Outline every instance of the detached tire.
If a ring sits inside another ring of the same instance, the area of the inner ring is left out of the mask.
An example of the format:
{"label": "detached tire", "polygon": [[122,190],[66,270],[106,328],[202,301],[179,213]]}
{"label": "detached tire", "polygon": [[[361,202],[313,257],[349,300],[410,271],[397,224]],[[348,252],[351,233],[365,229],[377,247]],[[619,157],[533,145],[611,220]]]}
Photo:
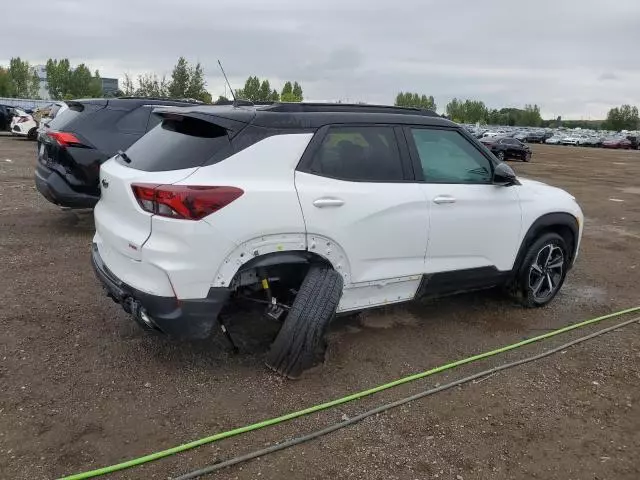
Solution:
{"label": "detached tire", "polygon": [[565,241],[558,233],[547,233],[540,236],[528,249],[513,286],[513,294],[525,307],[532,308],[545,306],[553,300],[562,286],[566,277],[569,260],[569,251]]}
{"label": "detached tire", "polygon": [[298,292],[291,308],[266,358],[266,365],[273,370],[282,375],[292,379],[298,378],[303,371],[313,366],[318,358],[323,358],[326,347],[324,337],[327,329],[334,316],[342,294],[343,282],[342,276],[334,270],[325,266],[311,266]]}

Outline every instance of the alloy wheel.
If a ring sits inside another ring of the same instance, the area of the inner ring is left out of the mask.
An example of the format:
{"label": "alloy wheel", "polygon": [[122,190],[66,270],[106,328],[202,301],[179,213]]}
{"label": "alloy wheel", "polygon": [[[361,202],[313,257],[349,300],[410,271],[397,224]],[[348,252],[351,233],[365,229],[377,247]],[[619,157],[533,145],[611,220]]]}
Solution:
{"label": "alloy wheel", "polygon": [[554,295],[558,289],[563,278],[564,260],[564,252],[559,246],[552,244],[547,244],[540,249],[531,266],[529,272],[529,287],[536,301],[542,302],[548,299]]}

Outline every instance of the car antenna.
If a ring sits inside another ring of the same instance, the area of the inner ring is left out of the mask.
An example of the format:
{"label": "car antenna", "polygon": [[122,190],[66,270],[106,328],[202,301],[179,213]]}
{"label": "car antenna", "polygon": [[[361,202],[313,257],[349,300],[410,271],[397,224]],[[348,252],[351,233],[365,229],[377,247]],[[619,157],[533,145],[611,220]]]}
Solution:
{"label": "car antenna", "polygon": [[253,103],[249,101],[240,99],[240,100],[237,99],[233,89],[228,79],[221,63],[219,59],[217,61],[226,83],[229,88],[231,95],[233,98],[233,107],[244,106],[253,106]]}

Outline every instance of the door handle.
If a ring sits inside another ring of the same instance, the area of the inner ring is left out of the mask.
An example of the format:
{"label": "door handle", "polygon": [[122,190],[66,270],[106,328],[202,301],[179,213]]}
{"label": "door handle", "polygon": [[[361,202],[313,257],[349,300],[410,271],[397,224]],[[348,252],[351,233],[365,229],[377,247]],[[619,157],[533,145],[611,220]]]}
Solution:
{"label": "door handle", "polygon": [[446,195],[441,195],[443,196],[438,196],[433,199],[433,202],[437,204],[449,204],[454,203],[457,201],[454,197]]}
{"label": "door handle", "polygon": [[319,199],[314,200],[313,205],[318,208],[333,207],[338,207],[342,206],[345,202],[341,199],[335,198],[319,198]]}

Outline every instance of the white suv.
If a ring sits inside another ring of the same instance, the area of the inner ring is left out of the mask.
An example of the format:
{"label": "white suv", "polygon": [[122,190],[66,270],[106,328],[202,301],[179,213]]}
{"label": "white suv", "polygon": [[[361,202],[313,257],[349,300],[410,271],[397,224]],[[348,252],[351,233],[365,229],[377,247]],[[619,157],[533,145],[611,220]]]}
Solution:
{"label": "white suv", "polygon": [[302,103],[261,106],[202,106],[160,109],[163,122],[121,154],[101,165],[101,198],[95,209],[96,231],[92,259],[97,274],[111,296],[144,327],[182,338],[208,337],[224,306],[244,301],[262,305],[269,316],[284,322],[266,360],[271,369],[293,378],[323,355],[324,334],[335,313],[350,312],[430,296],[503,285],[527,306],[542,306],[554,299],[577,255],[584,217],[574,198],[562,190],[534,181],[520,179],[463,128],[430,112],[406,108]]}

